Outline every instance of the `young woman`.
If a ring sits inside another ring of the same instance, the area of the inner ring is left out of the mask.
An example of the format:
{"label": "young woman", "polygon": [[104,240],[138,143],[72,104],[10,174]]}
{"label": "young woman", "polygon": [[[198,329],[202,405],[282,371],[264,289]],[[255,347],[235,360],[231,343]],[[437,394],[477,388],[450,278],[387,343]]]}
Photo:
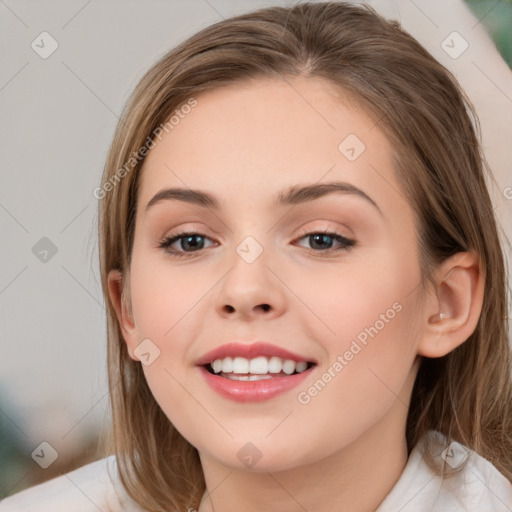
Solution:
{"label": "young woman", "polygon": [[[100,268],[107,305],[109,378],[113,417],[112,456],[65,475],[91,501],[90,510],[211,511],[422,511],[445,510],[512,511],[511,357],[507,334],[507,279],[496,221],[486,185],[486,165],[477,136],[478,122],[470,103],[453,76],[395,22],[387,21],[368,7],[335,2],[269,8],[228,19],[204,29],[167,54],[148,71],[137,86],[118,125],[98,190]],[[7,500],[2,510],[15,510],[23,494],[33,501],[51,488],[66,503],[62,482],[52,481]]]}

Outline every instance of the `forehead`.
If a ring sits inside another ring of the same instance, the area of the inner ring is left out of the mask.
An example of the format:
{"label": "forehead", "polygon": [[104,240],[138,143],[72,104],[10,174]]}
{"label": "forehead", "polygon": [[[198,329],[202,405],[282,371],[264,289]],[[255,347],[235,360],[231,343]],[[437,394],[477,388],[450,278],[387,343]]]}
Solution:
{"label": "forehead", "polygon": [[248,207],[247,199],[262,200],[268,208],[275,203],[275,193],[297,183],[317,183],[325,181],[347,181],[379,198],[383,185],[398,189],[392,166],[392,147],[374,121],[364,113],[360,106],[326,81],[319,79],[294,78],[290,79],[265,79],[222,87],[196,96],[197,105],[180,117],[180,121],[150,150],[144,164],[140,181],[140,204],[145,206],[154,194],[164,187],[176,186],[210,190],[228,200]]}

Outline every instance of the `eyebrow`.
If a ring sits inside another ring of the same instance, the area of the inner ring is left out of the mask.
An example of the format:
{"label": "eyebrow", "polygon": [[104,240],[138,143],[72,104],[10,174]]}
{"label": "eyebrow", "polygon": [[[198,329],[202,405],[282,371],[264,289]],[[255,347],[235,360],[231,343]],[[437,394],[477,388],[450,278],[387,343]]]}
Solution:
{"label": "eyebrow", "polygon": [[[274,201],[274,205],[278,207],[292,205],[297,205],[323,197],[334,193],[355,195],[364,199],[375,207],[382,216],[382,211],[375,201],[360,189],[349,183],[345,182],[336,181],[326,183],[314,184],[301,186],[295,185],[279,193]],[[205,191],[187,188],[167,188],[161,190],[155,194],[146,206],[145,210],[162,201],[175,200],[186,202],[219,211],[221,206],[217,197]]]}

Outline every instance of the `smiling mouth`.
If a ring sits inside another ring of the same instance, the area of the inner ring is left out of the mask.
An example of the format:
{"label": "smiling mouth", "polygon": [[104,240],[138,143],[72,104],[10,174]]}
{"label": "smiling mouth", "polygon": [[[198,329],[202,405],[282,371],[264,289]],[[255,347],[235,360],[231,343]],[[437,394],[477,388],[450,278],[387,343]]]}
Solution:
{"label": "smiling mouth", "polygon": [[269,357],[262,356],[251,359],[240,357],[217,359],[203,366],[210,374],[232,380],[243,381],[251,381],[271,379],[279,377],[286,377],[300,374],[316,365],[315,363],[303,361],[298,362],[293,360],[276,357]]}
{"label": "smiling mouth", "polygon": [[197,365],[207,385],[222,397],[241,403],[249,403],[266,401],[285,393],[302,383],[312,375],[316,370],[317,363],[313,361],[308,361],[299,357],[295,360],[284,357],[256,355],[249,359],[242,357],[229,357],[217,358],[210,362]]}

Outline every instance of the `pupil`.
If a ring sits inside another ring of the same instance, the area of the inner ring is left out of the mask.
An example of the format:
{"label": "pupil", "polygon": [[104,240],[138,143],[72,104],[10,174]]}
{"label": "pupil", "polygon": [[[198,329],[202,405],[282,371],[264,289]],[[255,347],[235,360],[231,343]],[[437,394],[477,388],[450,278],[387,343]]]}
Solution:
{"label": "pupil", "polygon": [[[327,240],[331,239],[331,237],[330,235],[322,234],[317,234],[313,235],[309,235],[311,236],[309,237],[315,241],[311,244],[313,248],[316,242],[317,244],[317,239],[321,239],[320,240],[325,242],[327,238]],[[318,248],[322,249],[325,249],[325,246],[321,246]]]}
{"label": "pupil", "polygon": [[195,238],[203,238],[199,235],[192,235],[182,238],[182,249],[187,249],[186,244],[189,244],[189,248],[198,248],[202,244],[194,243],[193,240]]}

